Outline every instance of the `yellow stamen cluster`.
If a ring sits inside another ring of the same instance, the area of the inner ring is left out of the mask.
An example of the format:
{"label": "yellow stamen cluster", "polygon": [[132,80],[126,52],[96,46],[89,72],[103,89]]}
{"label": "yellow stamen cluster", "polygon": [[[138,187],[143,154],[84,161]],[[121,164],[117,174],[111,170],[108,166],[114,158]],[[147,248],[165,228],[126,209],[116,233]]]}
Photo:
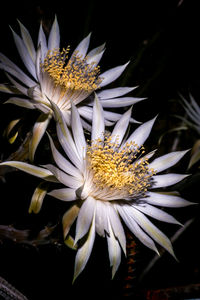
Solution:
{"label": "yellow stamen cluster", "polygon": [[65,48],[61,52],[57,49],[48,52],[44,61],[41,65],[43,71],[48,73],[53,80],[56,86],[62,87],[65,91],[69,89],[74,90],[83,90],[90,93],[98,88],[101,81],[98,77],[100,70],[99,66],[94,67],[94,63],[88,64],[85,58],[78,55],[78,52],[74,53],[71,58],[67,62],[69,50],[69,47]]}
{"label": "yellow stamen cluster", "polygon": [[121,191],[128,196],[136,196],[147,191],[147,189],[151,184],[151,177],[155,174],[154,170],[148,168],[148,158],[144,157],[137,160],[138,156],[144,153],[144,147],[139,147],[133,142],[127,143],[120,149],[118,143],[111,143],[111,137],[106,137],[104,143],[99,140],[92,144],[92,146],[88,146],[87,153],[88,160],[90,168],[93,173],[94,182],[98,187],[102,189],[107,188]]}

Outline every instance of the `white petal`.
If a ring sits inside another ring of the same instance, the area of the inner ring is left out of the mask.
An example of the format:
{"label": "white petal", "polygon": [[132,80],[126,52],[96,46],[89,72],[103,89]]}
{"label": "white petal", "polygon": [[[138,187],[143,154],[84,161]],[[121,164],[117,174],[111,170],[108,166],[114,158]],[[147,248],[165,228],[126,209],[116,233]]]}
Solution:
{"label": "white petal", "polygon": [[41,82],[41,62],[42,56],[41,45],[39,45],[37,50],[36,57],[36,63],[35,61],[36,67],[36,73],[38,81],[39,82]]}
{"label": "white petal", "polygon": [[96,215],[95,219],[96,225],[95,223],[96,231],[100,236],[105,236],[105,232],[109,233],[108,228],[107,211],[107,203],[103,201],[100,201],[96,200]]}
{"label": "white petal", "polygon": [[168,239],[166,235],[159,230],[154,224],[149,221],[149,219],[140,212],[132,207],[133,211],[132,217],[134,218],[134,219],[142,228],[144,230],[158,243],[164,248],[173,256],[175,257],[170,240]]}
{"label": "white petal", "polygon": [[172,207],[174,208],[179,207],[183,207],[194,204],[193,202],[190,202],[178,196],[171,195],[163,193],[151,192],[149,192],[147,197],[143,200],[151,204],[159,206],[168,207]]}
{"label": "white petal", "polygon": [[50,50],[59,49],[60,45],[60,35],[59,26],[57,21],[57,17],[55,16],[54,22],[51,28],[51,29],[48,40],[48,49]]}
{"label": "white petal", "polygon": [[21,33],[24,43],[25,44],[30,56],[32,59],[33,63],[35,63],[36,57],[36,53],[34,45],[31,37],[30,34],[23,24],[18,20],[20,27]]}
{"label": "white petal", "polygon": [[42,24],[40,24],[40,26],[38,38],[38,46],[41,45],[41,52],[42,62],[44,61],[44,57],[46,56],[48,50],[47,47],[47,43],[46,39],[42,26]]}
{"label": "white petal", "polygon": [[125,64],[114,68],[110,69],[107,71],[101,74],[100,78],[102,78],[102,81],[99,86],[102,87],[109,84],[110,83],[117,79],[122,73],[125,69],[129,63],[129,62]]}
{"label": "white petal", "polygon": [[59,182],[63,183],[64,185],[74,189],[77,189],[81,184],[79,180],[72,176],[68,175],[56,167],[50,164],[48,164],[44,166],[51,171],[52,175],[53,173],[56,178],[57,178]]}
{"label": "white petal", "polygon": [[89,46],[91,33],[89,34],[88,35],[88,36],[81,41],[75,49],[72,55],[72,57],[74,53],[77,53],[78,56],[81,56],[82,60],[84,58],[87,52]]}
{"label": "white petal", "polygon": [[192,99],[190,94],[190,99],[192,103],[189,103],[182,95],[181,97],[184,104],[185,105],[183,105],[188,115],[191,119],[192,120],[196,123],[199,124],[200,120],[200,118],[199,109],[197,105],[195,105],[195,102],[193,97]]}
{"label": "white petal", "polygon": [[77,108],[80,115],[87,120],[91,121],[93,117],[93,108],[91,107],[85,106],[81,106]]}
{"label": "white petal", "polygon": [[139,164],[141,160],[143,161],[145,159],[149,159],[154,155],[157,150],[156,149],[148,153],[141,157],[143,158],[139,159],[138,160]]}
{"label": "white petal", "polygon": [[46,115],[42,113],[38,118],[34,125],[32,132],[32,137],[29,144],[29,158],[32,163],[34,160],[35,153],[39,143],[41,140],[47,128],[52,117],[52,115],[50,114],[46,114]]}
{"label": "white petal", "polygon": [[5,165],[13,167],[23,171],[27,173],[43,179],[48,181],[57,182],[57,181],[53,175],[52,172],[44,168],[38,167],[24,162],[16,161],[8,161],[0,163],[0,166],[3,165],[1,166]]}
{"label": "white petal", "polygon": [[152,167],[156,172],[160,172],[168,168],[169,168],[177,163],[189,150],[185,150],[187,151],[180,151],[172,152],[155,159],[155,160],[150,163],[148,167],[151,169]]}
{"label": "white petal", "polygon": [[112,278],[113,278],[120,264],[121,260],[121,250],[118,242],[115,236],[114,235],[113,231],[108,218],[109,230],[110,233],[109,236],[107,235],[108,248],[110,264],[112,267]]}
{"label": "white petal", "polygon": [[32,59],[25,45],[23,40],[12,30],[13,35],[16,46],[18,50],[20,56],[23,62],[27,69],[34,78],[36,79],[36,77],[35,64],[34,64]]}
{"label": "white petal", "polygon": [[[126,256],[126,239],[123,227],[121,223],[121,221],[117,212],[117,208],[116,211],[112,204],[108,203],[111,205],[108,205],[108,214],[107,214],[110,221],[111,226],[114,234],[115,236],[118,240]],[[118,208],[117,204],[116,207]]]}
{"label": "white petal", "polygon": [[82,125],[81,121],[80,116],[77,109],[73,103],[71,103],[71,124],[74,140],[77,150],[78,153],[80,157],[80,159],[82,162],[84,158],[85,160],[86,151],[86,147],[87,147]]}
{"label": "white petal", "polygon": [[127,140],[126,143],[130,143],[131,141],[135,142],[140,148],[142,146],[148,137],[151,131],[151,130],[156,118],[153,118],[153,119],[147,122],[146,122],[138,127],[131,135]]}
{"label": "white petal", "polygon": [[158,251],[153,241],[139,226],[131,216],[131,211],[130,214],[128,208],[126,209],[125,210],[123,206],[120,207],[119,205],[118,210],[122,218],[126,225],[130,230],[144,245],[153,250],[158,254]]}
{"label": "white petal", "polygon": [[59,109],[55,103],[51,102],[52,108],[54,112],[56,121],[56,125],[58,138],[61,144],[67,155],[73,164],[79,169],[83,166],[82,165],[80,161],[78,153],[70,132],[64,120],[64,118],[61,111]]}
{"label": "white petal", "polygon": [[78,178],[80,181],[82,177],[79,170],[74,166],[64,157],[60,153],[56,148],[54,144],[52,139],[48,133],[47,132],[50,141],[51,151],[54,159],[59,168],[63,170],[66,173],[73,176]]}
{"label": "white petal", "polygon": [[101,98],[100,101],[103,107],[124,107],[136,104],[138,102],[146,99],[147,98],[142,98],[126,97],[120,97],[122,98],[117,98],[102,100]]}
{"label": "white petal", "polygon": [[[65,240],[67,236],[72,225],[76,219],[78,215],[79,211],[79,208],[77,204],[76,203],[74,204],[67,210],[63,216],[62,220],[63,228],[63,234]],[[73,244],[72,247],[73,249]]]}
{"label": "white petal", "polygon": [[21,81],[24,84],[29,87],[35,86],[36,84],[36,82],[34,81],[23,72],[20,68],[4,55],[1,52],[0,55],[0,59],[3,63],[0,65],[0,69],[1,68],[7,72],[11,74]]}
{"label": "white petal", "polygon": [[6,104],[14,104],[18,106],[30,109],[35,109],[35,106],[28,100],[30,99],[24,99],[15,97],[11,97],[10,99],[3,103]]}
{"label": "white petal", "polygon": [[49,195],[60,200],[67,201],[72,201],[76,200],[77,197],[76,196],[75,190],[71,188],[60,188],[62,189],[57,189],[53,190],[47,194]]}
{"label": "white petal", "polygon": [[75,244],[76,244],[79,239],[80,239],[85,235],[86,235],[89,230],[90,227],[95,214],[95,212],[96,200],[92,197],[89,196],[83,203],[80,210],[77,221],[76,226]]}
{"label": "white petal", "polygon": [[86,265],[91,253],[93,247],[95,236],[95,215],[94,215],[87,239],[83,245],[78,249],[75,261],[75,266],[73,282],[81,272],[82,272]]}
{"label": "white petal", "polygon": [[153,188],[167,187],[168,186],[173,185],[177,183],[185,178],[189,176],[190,175],[185,175],[172,173],[168,173],[170,174],[158,175],[153,176],[154,181],[153,186]]}
{"label": "white petal", "polygon": [[[27,96],[28,95],[28,91],[27,87],[24,87],[24,86],[20,84],[15,80],[7,73],[6,75],[13,84],[17,89],[18,90],[23,94]],[[12,93],[14,93],[13,90]]]}
{"label": "white petal", "polygon": [[86,59],[87,63],[90,64],[92,63],[93,64],[93,68],[98,64],[101,59],[103,54],[105,50],[104,48],[105,44],[102,45],[92,50],[87,54]]}
{"label": "white petal", "polygon": [[130,119],[132,111],[132,108],[131,108],[125,113],[124,113],[120,119],[116,124],[113,130],[111,135],[112,139],[111,138],[111,143],[118,143],[120,145],[127,129]]}
{"label": "white petal", "polygon": [[192,95],[190,94],[189,94],[192,106],[195,110],[198,115],[199,117],[200,115],[200,107],[199,106]]}
{"label": "white petal", "polygon": [[136,88],[137,87],[117,87],[119,88],[106,89],[99,92],[97,92],[97,95],[101,100],[114,98],[122,96],[130,92]]}
{"label": "white petal", "polygon": [[99,139],[104,140],[104,132],[105,128],[104,119],[103,110],[101,105],[97,96],[95,94],[95,97],[93,109],[93,113],[92,128],[92,134],[91,138],[93,143],[95,143],[95,140]]}
{"label": "white petal", "polygon": [[[13,87],[8,84],[0,84],[0,92],[11,94],[13,94]],[[17,93],[17,90],[16,91]]]}
{"label": "white petal", "polygon": [[143,204],[145,205],[133,205],[135,208],[143,213],[160,221],[166,222],[168,223],[177,224],[181,225],[175,218],[164,211],[148,204]]}

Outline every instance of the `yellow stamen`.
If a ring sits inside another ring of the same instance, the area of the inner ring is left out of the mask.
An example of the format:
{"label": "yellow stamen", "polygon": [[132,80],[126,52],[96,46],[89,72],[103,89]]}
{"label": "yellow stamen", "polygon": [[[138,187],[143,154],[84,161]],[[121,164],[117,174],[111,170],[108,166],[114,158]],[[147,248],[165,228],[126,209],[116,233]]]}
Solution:
{"label": "yellow stamen", "polygon": [[139,153],[144,154],[144,147],[139,148],[134,142],[127,143],[120,149],[118,143],[112,143],[111,140],[112,137],[105,137],[104,144],[97,142],[92,144],[92,146],[88,146],[87,153],[89,167],[93,174],[94,182],[101,189],[108,188],[112,190],[116,190],[121,191],[128,196],[132,195],[136,196],[147,191],[147,189],[151,184],[150,180],[155,173],[153,169],[150,170],[148,167],[148,158],[140,158],[138,161],[137,158]]}
{"label": "yellow stamen", "polygon": [[101,80],[98,76],[100,72],[100,67],[98,66],[94,67],[94,63],[88,64],[86,59],[81,57],[77,52],[73,54],[71,58],[67,62],[69,50],[69,46],[61,51],[61,52],[57,49],[48,52],[44,61],[41,65],[44,72],[48,73],[53,80],[55,85],[62,87],[65,92],[69,89],[74,90],[83,90],[90,93],[98,88]]}

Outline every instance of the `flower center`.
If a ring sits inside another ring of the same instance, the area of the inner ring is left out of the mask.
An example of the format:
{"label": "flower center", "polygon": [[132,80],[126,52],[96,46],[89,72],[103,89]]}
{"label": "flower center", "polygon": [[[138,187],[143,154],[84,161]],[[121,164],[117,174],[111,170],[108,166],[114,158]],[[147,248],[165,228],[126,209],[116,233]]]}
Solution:
{"label": "flower center", "polygon": [[148,168],[148,158],[146,157],[140,158],[139,156],[144,153],[144,147],[139,147],[133,142],[127,143],[120,149],[119,144],[111,142],[112,137],[105,138],[104,143],[99,140],[91,145],[93,146],[88,146],[87,153],[88,160],[89,164],[89,168],[92,172],[93,176],[93,180],[96,186],[102,190],[108,189],[111,193],[118,193],[126,197],[135,197],[143,195],[147,190],[148,187],[151,186],[151,177],[155,174],[154,170]]}
{"label": "flower center", "polygon": [[54,82],[55,86],[60,86],[65,92],[69,89],[74,90],[82,90],[88,93],[90,93],[98,88],[101,80],[98,76],[100,71],[100,66],[94,66],[95,62],[88,64],[86,58],[82,58],[81,55],[78,55],[78,52],[74,53],[68,61],[69,46],[61,51],[59,49],[55,49],[52,51],[48,51],[43,63],[42,62],[41,67],[44,72],[48,73]]}

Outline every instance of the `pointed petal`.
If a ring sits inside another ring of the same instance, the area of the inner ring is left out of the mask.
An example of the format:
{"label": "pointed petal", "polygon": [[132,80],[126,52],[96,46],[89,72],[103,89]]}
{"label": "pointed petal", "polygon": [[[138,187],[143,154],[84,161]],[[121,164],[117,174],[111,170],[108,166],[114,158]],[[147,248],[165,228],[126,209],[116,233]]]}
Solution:
{"label": "pointed petal", "polygon": [[88,36],[83,39],[78,45],[75,49],[72,55],[72,57],[75,53],[76,54],[79,56],[81,56],[82,59],[86,57],[85,56],[87,52],[89,45],[90,41],[91,33],[89,33]]}
{"label": "pointed petal", "polygon": [[173,256],[175,257],[170,240],[168,239],[166,235],[159,230],[154,224],[149,221],[147,217],[142,214],[144,213],[139,212],[139,211],[132,207],[133,211],[132,217],[134,218],[134,219],[142,228],[144,230],[158,243],[164,248]]}
{"label": "pointed petal", "polygon": [[79,188],[81,184],[79,180],[76,178],[72,176],[68,175],[56,167],[50,164],[45,165],[45,167],[53,173],[56,178],[57,178],[59,182],[63,183],[64,185],[69,187],[73,189],[75,189]]}
{"label": "pointed petal", "polygon": [[23,62],[27,69],[34,78],[36,79],[35,65],[34,64],[32,59],[25,45],[23,40],[11,29],[12,31],[13,36],[16,46],[18,50],[18,52]]}
{"label": "pointed petal", "polygon": [[131,135],[127,140],[126,143],[130,143],[131,141],[135,142],[140,148],[142,146],[148,137],[151,131],[151,130],[156,118],[153,118],[153,119],[147,122],[146,122],[138,127]]}
{"label": "pointed petal", "polygon": [[154,192],[149,192],[147,198],[146,196],[145,201],[151,204],[159,206],[168,207],[172,207],[174,208],[179,207],[183,207],[194,204],[193,202],[190,202],[178,196],[171,195],[169,194]]}
{"label": "pointed petal", "polygon": [[76,219],[78,215],[80,208],[75,204],[73,205],[72,205],[70,209],[66,211],[66,212],[63,216],[62,221],[63,227],[63,231],[64,239],[66,238],[72,225]]}
{"label": "pointed petal", "polygon": [[74,164],[79,170],[82,165],[80,161],[78,153],[70,132],[64,120],[62,113],[55,103],[49,100],[51,102],[52,108],[54,112],[56,123],[58,139],[59,139],[60,143],[65,151],[67,155],[73,164]]}
{"label": "pointed petal", "polygon": [[50,114],[46,114],[46,115],[42,113],[37,120],[34,125],[33,130],[32,138],[29,145],[29,158],[32,163],[34,160],[35,153],[39,143],[41,140],[47,128],[52,117],[52,115]]}
{"label": "pointed petal", "polygon": [[74,244],[74,239],[71,237],[73,236],[67,235],[66,239],[64,240],[64,244],[70,248],[74,250],[77,250],[77,246],[75,245]]}
{"label": "pointed petal", "polygon": [[57,182],[56,178],[53,176],[52,172],[44,168],[38,167],[24,162],[16,161],[8,161],[0,163],[0,167],[2,165],[12,166],[10,167],[16,168],[27,173],[43,179],[48,181]]}
{"label": "pointed petal", "polygon": [[53,190],[47,194],[49,195],[60,200],[65,201],[73,201],[77,199],[77,197],[74,189],[70,188],[59,188],[61,189],[57,189]]}
{"label": "pointed petal", "polygon": [[[85,119],[90,121],[91,123],[93,116],[93,108],[88,106],[79,106],[81,107],[77,107],[78,111],[80,115],[81,116]],[[82,120],[81,121],[82,123]]]}
{"label": "pointed petal", "polygon": [[93,143],[95,143],[95,139],[96,140],[100,138],[103,142],[104,138],[104,132],[105,128],[104,119],[103,110],[101,105],[97,96],[95,94],[95,97],[93,109],[93,113],[92,128],[92,133],[91,138]]}
{"label": "pointed petal", "polygon": [[148,204],[147,205],[143,204],[145,205],[133,205],[135,208],[136,209],[147,215],[156,219],[160,221],[166,222],[168,223],[177,224],[181,225],[182,224],[175,219],[175,218],[164,211]]}
{"label": "pointed petal", "polygon": [[168,173],[170,174],[158,175],[153,176],[154,181],[153,186],[153,188],[157,188],[170,186],[175,184],[187,177],[190,175],[177,174],[173,173]]}
{"label": "pointed petal", "polygon": [[66,173],[80,179],[82,178],[79,170],[66,159],[60,153],[56,148],[54,144],[52,139],[48,133],[46,134],[48,135],[50,142],[51,150],[54,160],[59,168],[65,172]]}
{"label": "pointed petal", "polygon": [[129,63],[129,62],[123,65],[121,65],[117,67],[110,69],[107,71],[101,74],[100,78],[102,78],[102,81],[99,86],[102,87],[109,84],[110,83],[117,79],[123,72]]}
{"label": "pointed petal", "polygon": [[[27,87],[25,87],[12,78],[7,72],[6,75],[9,79],[12,84],[16,87],[19,92],[27,96],[28,96],[28,91]],[[12,93],[15,93],[13,90]],[[11,88],[12,90],[12,87]]]}
{"label": "pointed petal", "polygon": [[83,127],[81,121],[80,116],[77,109],[73,103],[71,103],[71,124],[74,140],[77,150],[78,153],[80,157],[80,159],[82,162],[84,158],[85,159],[86,152],[86,148],[87,146],[83,130]]}
{"label": "pointed petal", "polygon": [[97,199],[96,204],[96,210],[95,225],[96,231],[99,235],[104,237],[105,236],[105,232],[109,233],[108,228],[107,211],[107,203],[103,201],[98,201]]}
{"label": "pointed petal", "polygon": [[95,216],[94,214],[91,226],[86,240],[84,243],[78,250],[75,261],[75,266],[73,282],[75,281],[75,280],[81,272],[82,272],[86,265],[90,256],[93,247],[95,236]]}
{"label": "pointed petal", "polygon": [[168,168],[169,168],[177,163],[189,150],[185,150],[187,151],[178,151],[169,153],[158,158],[157,158],[150,163],[148,167],[151,169],[152,167],[156,173],[160,172]]}
{"label": "pointed petal", "polygon": [[41,45],[41,54],[42,62],[43,62],[48,50],[47,47],[47,42],[42,26],[42,24],[40,24],[40,26],[38,38],[38,46]]}
{"label": "pointed petal", "polygon": [[50,50],[59,49],[60,45],[60,33],[59,26],[57,20],[57,18],[56,15],[52,26],[51,29],[48,40],[48,49]]}
{"label": "pointed petal", "polygon": [[125,255],[126,255],[126,240],[125,233],[123,227],[121,223],[121,221],[117,212],[117,209],[116,211],[111,203],[109,206],[108,204],[108,215],[107,213],[112,229],[115,236],[118,240],[122,248]]}
{"label": "pointed petal", "polygon": [[122,96],[130,92],[136,88],[137,87],[117,87],[119,88],[106,89],[99,92],[97,92],[97,96],[98,96],[100,100],[110,99]]}
{"label": "pointed petal", "polygon": [[195,110],[200,117],[200,107],[197,103],[194,98],[190,93],[189,95],[192,106]]}
{"label": "pointed petal", "polygon": [[29,99],[18,98],[16,97],[13,97],[9,98],[9,100],[5,101],[4,104],[12,104],[22,107],[30,109],[35,109],[35,107],[29,100]]}
{"label": "pointed petal", "polygon": [[75,244],[77,243],[79,239],[80,239],[85,235],[86,235],[89,229],[93,218],[95,213],[95,209],[96,203],[94,198],[90,196],[89,196],[83,203],[80,210],[77,221],[76,226]]}
{"label": "pointed petal", "polygon": [[153,241],[139,226],[136,222],[131,216],[131,213],[129,213],[128,209],[124,209],[123,205],[122,207],[118,206],[118,210],[122,218],[126,225],[135,236],[146,246],[154,251],[158,254],[159,254],[154,242]]}
{"label": "pointed petal", "polygon": [[109,233],[109,237],[107,234],[108,250],[109,254],[110,266],[112,266],[112,280],[120,264],[121,260],[121,250],[118,242],[114,235],[113,231],[108,218]]}
{"label": "pointed petal", "polygon": [[31,87],[36,85],[36,82],[34,81],[23,72],[20,68],[4,55],[1,52],[0,55],[0,60],[2,63],[1,65],[0,63],[0,68],[11,74],[25,84],[26,86]]}
{"label": "pointed petal", "polygon": [[111,143],[116,143],[120,145],[123,139],[129,123],[132,111],[132,107],[125,113],[124,113],[120,119],[116,124],[111,134],[112,140],[111,138]]}
{"label": "pointed petal", "polygon": [[35,190],[33,195],[31,201],[29,208],[29,213],[33,213],[32,212],[36,214],[40,212],[43,202],[45,196],[46,196],[49,185],[47,182],[41,182],[37,187]]}
{"label": "pointed petal", "polygon": [[136,104],[138,102],[147,99],[145,98],[140,98],[136,97],[138,98],[130,97],[123,97],[119,98],[117,98],[102,100],[101,98],[100,101],[103,107],[124,107]]}
{"label": "pointed petal", "polygon": [[0,92],[2,92],[10,94],[17,93],[18,91],[19,90],[14,88],[8,84],[0,84]]}
{"label": "pointed petal", "polygon": [[36,57],[36,53],[34,45],[31,37],[30,34],[23,24],[18,20],[20,27],[22,37],[25,45],[33,62],[34,63],[35,63]]}
{"label": "pointed petal", "polygon": [[41,82],[41,75],[42,77],[41,72],[41,66],[42,56],[41,47],[41,43],[38,47],[36,54],[36,59],[35,63],[36,67],[36,74],[38,82]]}
{"label": "pointed petal", "polygon": [[90,64],[92,63],[94,69],[94,67],[96,67],[99,62],[100,61],[105,50],[104,48],[105,44],[102,45],[92,50],[87,54],[86,59],[87,63]]}

